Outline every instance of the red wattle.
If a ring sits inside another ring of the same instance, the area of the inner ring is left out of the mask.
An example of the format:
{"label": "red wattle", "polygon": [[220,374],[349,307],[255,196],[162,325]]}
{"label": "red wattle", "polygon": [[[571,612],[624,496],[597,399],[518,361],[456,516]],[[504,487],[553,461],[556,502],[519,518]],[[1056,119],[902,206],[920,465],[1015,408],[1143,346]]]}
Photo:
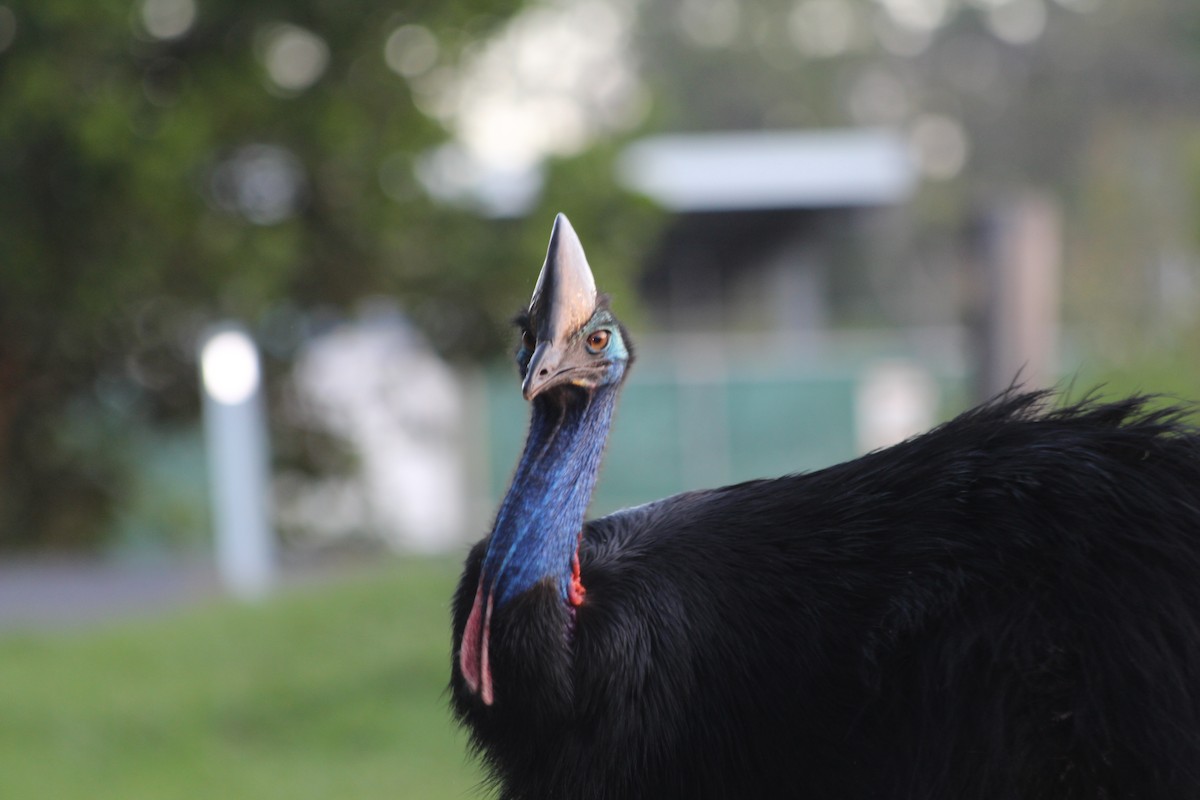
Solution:
{"label": "red wattle", "polygon": [[586,591],[582,581],[578,551],[577,549],[572,560],[572,575],[570,583],[568,587],[568,601],[572,606],[577,607],[583,603]]}
{"label": "red wattle", "polygon": [[480,648],[480,696],[485,705],[491,706],[494,701],[494,694],[489,662],[490,621],[493,607],[493,594],[489,593],[484,617]]}
{"label": "red wattle", "polygon": [[482,635],[482,590],[483,586],[481,578],[463,635],[460,647],[459,659],[460,667],[464,680],[469,690],[473,693],[478,693],[481,677],[481,669],[480,646]]}
{"label": "red wattle", "polygon": [[493,595],[489,593],[485,607],[483,601],[483,581],[481,577],[460,645],[459,662],[464,681],[471,692],[479,695],[485,705],[491,705],[494,701],[494,692],[489,660],[490,621],[493,607]]}

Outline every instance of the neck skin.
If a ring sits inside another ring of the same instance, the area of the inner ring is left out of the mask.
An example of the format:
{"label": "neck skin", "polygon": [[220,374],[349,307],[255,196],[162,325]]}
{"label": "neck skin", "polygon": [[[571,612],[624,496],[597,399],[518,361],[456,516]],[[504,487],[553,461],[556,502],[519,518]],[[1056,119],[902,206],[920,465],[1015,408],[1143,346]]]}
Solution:
{"label": "neck skin", "polygon": [[618,387],[615,383],[590,390],[558,391],[534,398],[530,431],[511,486],[497,515],[483,567],[483,596],[493,595],[497,608],[546,578],[554,578],[564,602],[568,597],[572,568],[585,515],[595,485],[616,402]]}

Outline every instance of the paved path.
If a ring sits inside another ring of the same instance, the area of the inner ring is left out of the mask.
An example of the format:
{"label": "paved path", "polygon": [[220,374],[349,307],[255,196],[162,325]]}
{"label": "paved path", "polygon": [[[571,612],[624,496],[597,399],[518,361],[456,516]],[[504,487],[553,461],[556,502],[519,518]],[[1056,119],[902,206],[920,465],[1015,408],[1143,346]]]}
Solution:
{"label": "paved path", "polygon": [[[170,561],[122,562],[62,559],[0,560],[0,632],[24,629],[85,627],[98,622],[136,617],[146,617],[219,598],[224,594],[213,565],[203,561]],[[335,560],[331,563],[285,564],[279,580],[285,585],[310,582],[347,574],[364,565]]]}
{"label": "paved path", "polygon": [[176,563],[172,562],[133,564],[51,559],[27,561],[0,561],[0,630],[84,625],[104,620],[150,615],[220,596],[220,587],[214,569],[199,563]]}

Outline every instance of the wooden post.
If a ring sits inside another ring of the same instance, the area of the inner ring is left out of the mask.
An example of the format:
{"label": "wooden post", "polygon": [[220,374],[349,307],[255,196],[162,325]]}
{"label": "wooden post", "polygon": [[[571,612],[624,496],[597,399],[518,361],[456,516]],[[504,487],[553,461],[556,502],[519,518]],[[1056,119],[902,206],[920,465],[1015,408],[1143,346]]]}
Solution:
{"label": "wooden post", "polygon": [[980,275],[976,314],[978,365],[976,392],[981,400],[995,396],[1016,383],[1030,389],[1051,386],[1058,380],[1061,283],[1061,221],[1057,203],[1044,193],[1026,192],[999,204],[984,216],[976,249]]}

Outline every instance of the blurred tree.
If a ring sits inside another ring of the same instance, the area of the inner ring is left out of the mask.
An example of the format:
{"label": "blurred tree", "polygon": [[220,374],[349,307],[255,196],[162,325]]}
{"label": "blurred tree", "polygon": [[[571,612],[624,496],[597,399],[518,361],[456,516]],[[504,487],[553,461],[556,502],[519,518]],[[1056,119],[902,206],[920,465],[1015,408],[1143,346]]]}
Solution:
{"label": "blurred tree", "polygon": [[[498,222],[432,204],[413,173],[419,157],[447,134],[429,109],[446,101],[447,76],[462,53],[520,8],[521,0],[427,0],[399,5],[381,0],[42,0],[0,6],[0,392],[0,547],[89,545],[101,538],[130,468],[129,436],[137,428],[195,418],[197,404],[192,350],[198,330],[215,316],[237,316],[259,327],[268,355],[285,356],[303,335],[314,310],[343,307],[373,293],[395,296],[444,355],[471,359],[508,345],[506,323],[544,250],[543,226]],[[628,247],[614,226],[624,217],[597,199],[577,204],[598,216],[597,254]],[[584,163],[590,182],[578,189],[580,196],[613,194],[609,171]]]}

